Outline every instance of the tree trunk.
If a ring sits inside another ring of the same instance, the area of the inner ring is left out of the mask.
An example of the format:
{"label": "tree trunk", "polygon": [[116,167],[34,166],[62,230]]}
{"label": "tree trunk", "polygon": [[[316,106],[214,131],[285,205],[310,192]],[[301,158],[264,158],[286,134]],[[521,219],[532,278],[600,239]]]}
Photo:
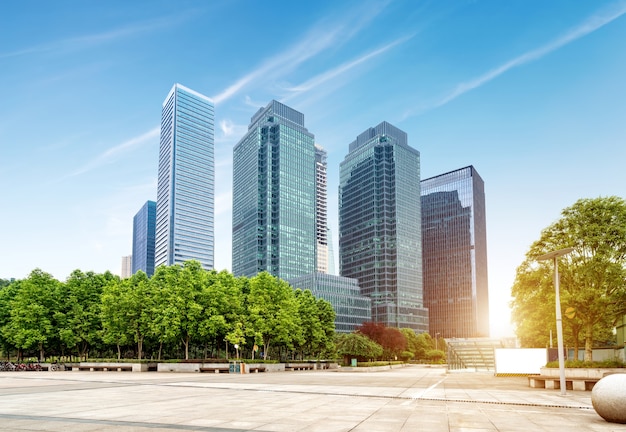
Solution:
{"label": "tree trunk", "polygon": [[593,335],[593,326],[590,322],[586,325],[585,344],[585,361],[588,362],[594,361],[592,359]]}
{"label": "tree trunk", "polygon": [[159,349],[158,354],[158,359],[160,362],[161,358],[162,352],[163,341],[160,341]]}
{"label": "tree trunk", "polygon": [[264,348],[263,359],[266,360],[267,360],[268,350],[269,352],[269,347],[270,343],[268,339],[264,344]]}
{"label": "tree trunk", "polygon": [[143,338],[139,337],[141,338],[138,338],[137,348],[138,352],[138,358],[140,361],[142,357],[143,339]]}
{"label": "tree trunk", "polygon": [[182,342],[183,342],[185,349],[185,360],[188,360],[189,358],[189,336],[188,336],[184,338]]}
{"label": "tree trunk", "polygon": [[118,356],[118,360],[121,360],[121,348],[119,343],[115,344],[117,345]]}

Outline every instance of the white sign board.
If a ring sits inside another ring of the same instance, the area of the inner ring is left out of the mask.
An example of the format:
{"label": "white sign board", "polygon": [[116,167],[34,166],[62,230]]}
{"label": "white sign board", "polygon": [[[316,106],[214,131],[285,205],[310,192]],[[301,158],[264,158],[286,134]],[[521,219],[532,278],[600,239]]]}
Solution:
{"label": "white sign board", "polygon": [[547,349],[543,348],[535,348],[531,349],[519,348],[495,348],[495,368],[496,375],[501,374],[540,374],[540,368],[545,366],[547,362]]}

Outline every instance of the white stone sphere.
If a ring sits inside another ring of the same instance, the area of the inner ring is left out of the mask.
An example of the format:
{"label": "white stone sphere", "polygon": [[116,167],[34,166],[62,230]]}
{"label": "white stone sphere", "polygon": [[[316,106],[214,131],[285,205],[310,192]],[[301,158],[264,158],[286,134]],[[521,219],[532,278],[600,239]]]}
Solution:
{"label": "white stone sphere", "polygon": [[597,382],[593,388],[591,397],[593,406],[597,414],[609,422],[626,424],[626,370],[625,373],[617,373],[606,376]]}

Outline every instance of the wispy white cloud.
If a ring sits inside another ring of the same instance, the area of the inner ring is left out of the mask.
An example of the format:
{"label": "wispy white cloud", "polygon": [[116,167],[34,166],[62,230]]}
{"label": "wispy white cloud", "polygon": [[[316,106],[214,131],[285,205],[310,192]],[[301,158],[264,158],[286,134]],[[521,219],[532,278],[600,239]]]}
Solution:
{"label": "wispy white cloud", "polygon": [[93,159],[80,168],[70,173],[65,177],[72,177],[83,174],[101,166],[113,160],[120,155],[128,152],[135,148],[152,141],[159,137],[160,133],[160,126],[158,126],[141,135],[132,138],[122,143],[110,148]]}
{"label": "wispy white cloud", "polygon": [[229,119],[225,119],[220,121],[220,129],[224,137],[229,137],[236,133],[240,128],[241,130],[241,126],[237,125],[234,123]]}
{"label": "wispy white cloud", "polygon": [[549,54],[597,30],[619,18],[626,13],[626,2],[621,1],[587,18],[583,23],[572,29],[563,35],[544,45],[523,54],[503,64],[472,80],[458,84],[454,89],[435,103],[417,112],[409,112],[405,114],[405,118],[442,106],[470,91],[480,87],[512,69],[540,59]]}
{"label": "wispy white cloud", "polygon": [[[245,134],[247,130],[247,125],[234,123],[231,119],[224,119],[219,122],[219,129],[217,129],[214,139],[215,144],[233,144]],[[216,146],[216,152],[219,152],[221,148]],[[229,152],[232,147],[228,146]]]}
{"label": "wispy white cloud", "polygon": [[282,99],[282,101],[287,101],[300,94],[314,89],[321,85],[346,73],[357,66],[370,60],[388,51],[396,46],[401,44],[412,38],[414,34],[394,40],[393,42],[392,42],[382,47],[367,53],[359,57],[320,74],[296,86],[285,89],[291,93]]}
{"label": "wispy white cloud", "polygon": [[347,41],[356,34],[381,12],[387,2],[373,6],[369,4],[367,10],[364,6],[345,15],[342,21],[330,24],[324,20],[318,23],[299,41],[284,51],[272,57],[212,98],[216,105],[226,101],[252,83],[260,79],[271,80],[287,74],[294,70],[301,64],[324,51]]}
{"label": "wispy white cloud", "polygon": [[157,30],[177,24],[184,20],[192,14],[189,13],[183,13],[175,17],[170,17],[141,22],[99,33],[88,34],[70,38],[61,39],[8,52],[0,53],[0,59],[53,52],[59,52],[84,49],[90,48],[98,45],[123,39],[133,35]]}
{"label": "wispy white cloud", "polygon": [[246,95],[244,101],[245,105],[256,108],[260,108],[264,106],[264,103],[262,102],[258,102],[254,101],[249,97],[251,96]]}

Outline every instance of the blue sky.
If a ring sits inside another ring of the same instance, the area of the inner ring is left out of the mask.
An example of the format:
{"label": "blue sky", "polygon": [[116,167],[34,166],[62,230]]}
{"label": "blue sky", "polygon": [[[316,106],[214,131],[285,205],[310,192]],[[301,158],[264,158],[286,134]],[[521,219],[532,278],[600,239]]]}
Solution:
{"label": "blue sky", "polygon": [[306,126],[329,153],[329,219],[337,241],[337,192],[339,165],[356,134],[385,120],[408,132],[410,144],[421,152],[422,179],[473,164],[485,181],[492,334],[508,333],[508,300],[516,268],[541,230],[560,217],[560,211],[580,198],[624,194],[626,179],[626,1],[589,2],[516,0],[436,1],[154,1],[57,1],[4,2],[0,15],[0,80],[4,83],[0,107],[0,278],[24,278],[33,268],[41,268],[63,281],[73,269],[120,272],[121,256],[131,254],[132,217],[148,199],[155,199],[161,104],[175,81],[213,98],[216,103],[216,267],[230,269],[232,150],[256,110],[275,98],[304,113]]}

